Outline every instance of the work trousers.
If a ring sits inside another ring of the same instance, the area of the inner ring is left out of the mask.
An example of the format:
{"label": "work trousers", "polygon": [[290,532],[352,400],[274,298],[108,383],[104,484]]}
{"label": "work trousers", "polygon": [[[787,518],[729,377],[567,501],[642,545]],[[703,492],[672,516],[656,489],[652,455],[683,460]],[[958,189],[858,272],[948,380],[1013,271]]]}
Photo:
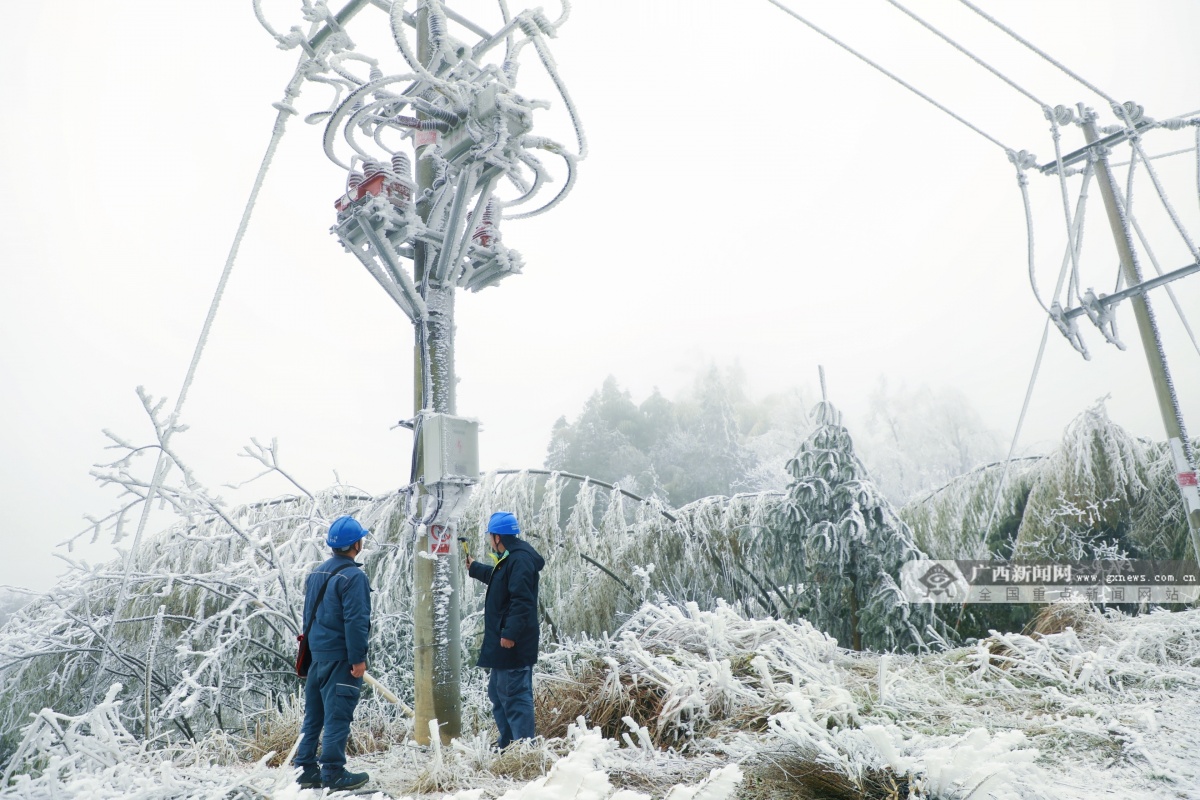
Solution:
{"label": "work trousers", "polygon": [[316,765],[318,741],[321,745],[320,762],[323,782],[327,783],[341,775],[345,768],[346,760],[345,749],[355,708],[359,700],[362,680],[351,675],[349,661],[313,661],[305,685],[305,714],[301,729],[301,739],[294,761],[295,766],[304,767]]}
{"label": "work trousers", "polygon": [[492,669],[489,678],[488,693],[499,734],[497,745],[502,749],[515,740],[533,738],[535,734],[535,725],[532,683],[532,666],[514,669]]}

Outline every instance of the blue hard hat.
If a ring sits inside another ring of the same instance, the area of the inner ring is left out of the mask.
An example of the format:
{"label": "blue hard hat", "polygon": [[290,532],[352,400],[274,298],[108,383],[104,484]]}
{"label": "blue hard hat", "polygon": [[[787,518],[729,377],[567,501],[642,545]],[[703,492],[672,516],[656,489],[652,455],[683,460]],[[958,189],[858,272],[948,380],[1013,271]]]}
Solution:
{"label": "blue hard hat", "polygon": [[361,526],[359,522],[350,516],[341,516],[330,525],[326,541],[328,546],[335,549],[344,549],[366,536],[370,532]]}
{"label": "blue hard hat", "polygon": [[487,533],[505,536],[510,535],[515,536],[520,534],[520,529],[516,518],[511,512],[496,512],[491,515],[488,524]]}

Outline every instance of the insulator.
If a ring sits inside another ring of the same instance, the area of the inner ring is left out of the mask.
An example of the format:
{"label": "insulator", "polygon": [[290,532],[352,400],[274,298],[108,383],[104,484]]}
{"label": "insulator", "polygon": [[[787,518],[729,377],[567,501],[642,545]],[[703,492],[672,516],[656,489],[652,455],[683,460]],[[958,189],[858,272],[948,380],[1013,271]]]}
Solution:
{"label": "insulator", "polygon": [[446,24],[444,16],[430,7],[428,15],[428,27],[431,46],[436,51],[441,50],[443,41],[445,37]]}
{"label": "insulator", "polygon": [[495,200],[489,200],[473,233],[472,240],[483,247],[489,247],[493,241],[499,239],[495,224]]}
{"label": "insulator", "polygon": [[422,120],[412,117],[400,115],[392,118],[391,121],[395,125],[427,131],[432,130],[445,131],[449,130],[450,126],[442,120],[434,119]]}
{"label": "insulator", "polygon": [[540,28],[535,21],[522,13],[516,20],[518,26],[526,36],[532,39],[535,38],[541,34]]}
{"label": "insulator", "polygon": [[411,164],[408,154],[401,152],[397,152],[392,155],[391,161],[392,169],[396,176],[403,180],[410,179],[411,173]]}
{"label": "insulator", "polygon": [[347,185],[348,192],[354,192],[361,185],[365,178],[365,176],[360,171],[351,171],[348,176]]}
{"label": "insulator", "polygon": [[556,37],[556,29],[550,21],[545,15],[541,8],[537,8],[530,11],[530,16],[539,29],[548,36],[552,37]]}
{"label": "insulator", "polygon": [[369,71],[370,81],[374,82],[383,78],[383,72],[379,67],[375,66],[371,66]]}
{"label": "insulator", "polygon": [[1066,125],[1071,123],[1074,119],[1074,111],[1069,107],[1062,105],[1056,105],[1053,109],[1053,120],[1060,125]]}
{"label": "insulator", "polygon": [[363,166],[364,180],[369,180],[384,171],[383,165],[374,160],[365,160]]}
{"label": "insulator", "polygon": [[1135,124],[1141,120],[1144,114],[1144,107],[1132,101],[1128,101],[1120,105],[1114,104],[1113,109],[1115,115],[1123,120],[1127,118],[1129,122]]}
{"label": "insulator", "polygon": [[451,110],[433,104],[420,98],[416,98],[413,102],[414,107],[419,111],[453,126],[461,123],[461,115],[457,114]]}

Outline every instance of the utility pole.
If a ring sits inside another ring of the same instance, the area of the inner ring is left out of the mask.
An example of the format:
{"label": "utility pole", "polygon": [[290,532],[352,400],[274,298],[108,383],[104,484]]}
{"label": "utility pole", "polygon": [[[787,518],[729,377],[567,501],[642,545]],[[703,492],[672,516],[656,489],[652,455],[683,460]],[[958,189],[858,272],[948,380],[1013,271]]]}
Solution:
{"label": "utility pole", "polygon": [[[460,564],[457,547],[451,547],[448,554],[432,559],[422,557],[414,558],[414,733],[418,742],[427,745],[432,738],[428,723],[437,720],[443,745],[461,734]],[[422,422],[425,411],[452,415],[456,412],[454,356],[454,285],[437,285],[427,279],[433,266],[429,244],[421,239],[414,242],[413,268],[416,285],[425,287],[426,315],[414,321],[414,385],[416,488],[419,493],[417,507],[422,518],[432,522],[417,531],[416,553],[423,555],[431,552],[430,533],[433,525],[447,526],[425,484],[424,465],[427,439]],[[416,212],[426,226],[430,221],[432,185],[435,177],[432,159],[422,157],[421,148],[416,148]],[[428,6],[422,2],[416,14],[417,57],[422,64],[431,63]],[[427,118],[426,114],[418,113],[419,120]]]}
{"label": "utility pole", "polygon": [[[433,720],[443,745],[461,734],[460,560],[454,541],[461,510],[479,476],[476,421],[456,417],[454,338],[455,290],[480,291],[522,271],[522,257],[502,243],[499,222],[532,201],[554,177],[535,151],[564,160],[569,180],[552,200],[518,216],[527,217],[549,210],[573,187],[575,163],[586,154],[585,139],[545,41],[568,16],[552,21],[538,7],[513,13],[501,2],[501,27],[490,32],[437,0],[418,0],[414,14],[405,10],[403,0],[351,0],[335,15],[321,3],[310,15],[324,14],[324,27],[309,40],[269,28],[282,48],[302,47],[308,55],[304,76],[339,87],[335,107],[309,117],[325,123],[324,151],[334,163],[347,171],[346,192],[334,202],[338,220],[331,230],[414,325],[413,467],[409,488],[412,505],[415,739],[429,745]],[[548,72],[572,120],[579,146],[578,154],[549,137],[531,135],[534,109],[549,107],[515,93],[519,53],[527,43]],[[387,75],[377,59],[354,53],[371,67],[365,78],[343,64],[355,45],[344,28],[359,11],[372,6],[384,12],[404,65]],[[517,187],[515,198],[496,197],[498,188]],[[345,158],[337,152],[342,141],[353,151]],[[415,166],[403,150],[412,141]],[[455,38],[464,31],[474,44]]]}
{"label": "utility pole", "polygon": [[[1177,484],[1181,492],[1194,555],[1200,565],[1200,489],[1196,483],[1196,462],[1191,444],[1187,436],[1156,323],[1148,297],[1143,291],[1130,297],[1164,425],[1175,469]],[[1094,112],[1086,110],[1081,121],[1087,145],[1092,148],[1098,182],[1114,237],[1126,283],[1132,289],[1144,283],[1133,245],[1128,219],[1119,199],[1118,189],[1108,164],[1108,147],[1096,145],[1100,138],[1096,129]]]}

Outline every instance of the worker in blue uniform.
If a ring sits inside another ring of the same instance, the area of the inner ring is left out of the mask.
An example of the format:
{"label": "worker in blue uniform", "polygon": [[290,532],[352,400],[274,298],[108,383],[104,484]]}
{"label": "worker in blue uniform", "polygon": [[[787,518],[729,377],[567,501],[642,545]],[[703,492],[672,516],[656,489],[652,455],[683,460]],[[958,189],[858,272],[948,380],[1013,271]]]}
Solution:
{"label": "worker in blue uniform", "polygon": [[[337,791],[358,789],[369,781],[368,773],[347,772],[345,749],[365,673],[370,630],[371,600],[368,578],[354,559],[362,552],[367,531],[351,516],[343,516],[333,522],[325,540],[333,553],[307,577],[304,611],[304,623],[312,659],[305,684],[305,714],[301,729],[301,737],[293,764],[302,770],[297,780],[303,788],[326,788]],[[318,741],[321,746],[318,766]]]}

